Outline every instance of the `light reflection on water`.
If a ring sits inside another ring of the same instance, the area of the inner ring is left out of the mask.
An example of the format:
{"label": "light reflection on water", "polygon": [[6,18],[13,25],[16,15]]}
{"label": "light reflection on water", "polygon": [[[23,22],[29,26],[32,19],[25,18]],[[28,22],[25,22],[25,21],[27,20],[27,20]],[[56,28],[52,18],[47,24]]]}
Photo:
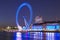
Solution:
{"label": "light reflection on water", "polygon": [[18,32],[17,33],[13,32],[0,32],[0,40],[60,40],[60,33],[55,33],[51,32],[53,33],[49,32],[44,32],[46,33],[40,32],[26,32],[22,33]]}
{"label": "light reflection on water", "polygon": [[54,40],[54,33],[46,33],[46,40]]}
{"label": "light reflection on water", "polygon": [[39,32],[29,32],[23,33],[17,32],[16,35],[16,40],[58,40],[56,39],[60,40],[59,36],[60,38],[60,33],[50,33],[52,32],[48,33],[50,32],[45,33]]}
{"label": "light reflection on water", "polygon": [[42,40],[43,37],[40,36],[44,36],[42,34],[42,32],[34,32],[36,33],[32,35],[34,35],[34,40]]}
{"label": "light reflection on water", "polygon": [[21,35],[20,31],[19,33],[18,31],[16,34],[16,40],[22,40],[21,37],[22,39]]}

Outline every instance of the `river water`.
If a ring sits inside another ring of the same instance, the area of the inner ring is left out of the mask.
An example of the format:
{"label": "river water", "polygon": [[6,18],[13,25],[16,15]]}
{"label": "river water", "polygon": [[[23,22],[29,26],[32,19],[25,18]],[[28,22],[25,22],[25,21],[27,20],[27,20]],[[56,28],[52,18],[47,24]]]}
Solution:
{"label": "river water", "polygon": [[18,32],[0,32],[0,40],[60,40],[60,33],[56,33],[52,32],[53,33],[49,32],[44,32],[46,33],[40,32],[26,32],[22,33]]}

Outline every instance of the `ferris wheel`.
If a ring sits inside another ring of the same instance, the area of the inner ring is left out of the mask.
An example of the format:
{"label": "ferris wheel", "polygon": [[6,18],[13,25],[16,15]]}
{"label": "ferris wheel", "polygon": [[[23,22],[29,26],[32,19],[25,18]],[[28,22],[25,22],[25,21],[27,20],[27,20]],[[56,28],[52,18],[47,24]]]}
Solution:
{"label": "ferris wheel", "polygon": [[[27,18],[24,18],[28,15],[24,16],[23,14],[22,18],[24,19],[25,27],[28,29],[31,24],[32,20],[32,15],[33,11],[32,13],[32,8],[30,4],[26,3],[22,3],[18,8],[16,14],[16,24],[19,30],[22,30],[21,24],[20,26],[18,20],[19,12],[19,10],[20,12],[22,8],[26,6],[26,8],[27,6],[30,12],[29,16],[30,14],[29,19],[27,22]],[[20,21],[20,23],[21,23],[21,22]]]}

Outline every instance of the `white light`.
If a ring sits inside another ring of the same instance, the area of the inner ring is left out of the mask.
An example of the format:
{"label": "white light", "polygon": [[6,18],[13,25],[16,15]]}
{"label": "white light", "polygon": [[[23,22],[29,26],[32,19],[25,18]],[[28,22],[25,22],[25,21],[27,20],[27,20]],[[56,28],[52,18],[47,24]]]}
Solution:
{"label": "white light", "polygon": [[16,34],[16,40],[23,40],[21,38],[21,34],[22,33],[18,32]]}
{"label": "white light", "polygon": [[19,31],[21,31],[22,30],[22,26],[18,26]]}
{"label": "white light", "polygon": [[46,33],[47,39],[48,40],[55,40],[54,37],[54,33]]}

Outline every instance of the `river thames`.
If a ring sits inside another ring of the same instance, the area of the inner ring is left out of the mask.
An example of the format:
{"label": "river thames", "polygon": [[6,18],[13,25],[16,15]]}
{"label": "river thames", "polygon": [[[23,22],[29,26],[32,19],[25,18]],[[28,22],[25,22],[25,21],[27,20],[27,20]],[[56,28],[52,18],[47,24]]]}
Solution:
{"label": "river thames", "polygon": [[16,32],[0,32],[0,40],[60,40],[60,33],[54,32],[44,32],[46,33],[40,32],[22,32],[24,33]]}

